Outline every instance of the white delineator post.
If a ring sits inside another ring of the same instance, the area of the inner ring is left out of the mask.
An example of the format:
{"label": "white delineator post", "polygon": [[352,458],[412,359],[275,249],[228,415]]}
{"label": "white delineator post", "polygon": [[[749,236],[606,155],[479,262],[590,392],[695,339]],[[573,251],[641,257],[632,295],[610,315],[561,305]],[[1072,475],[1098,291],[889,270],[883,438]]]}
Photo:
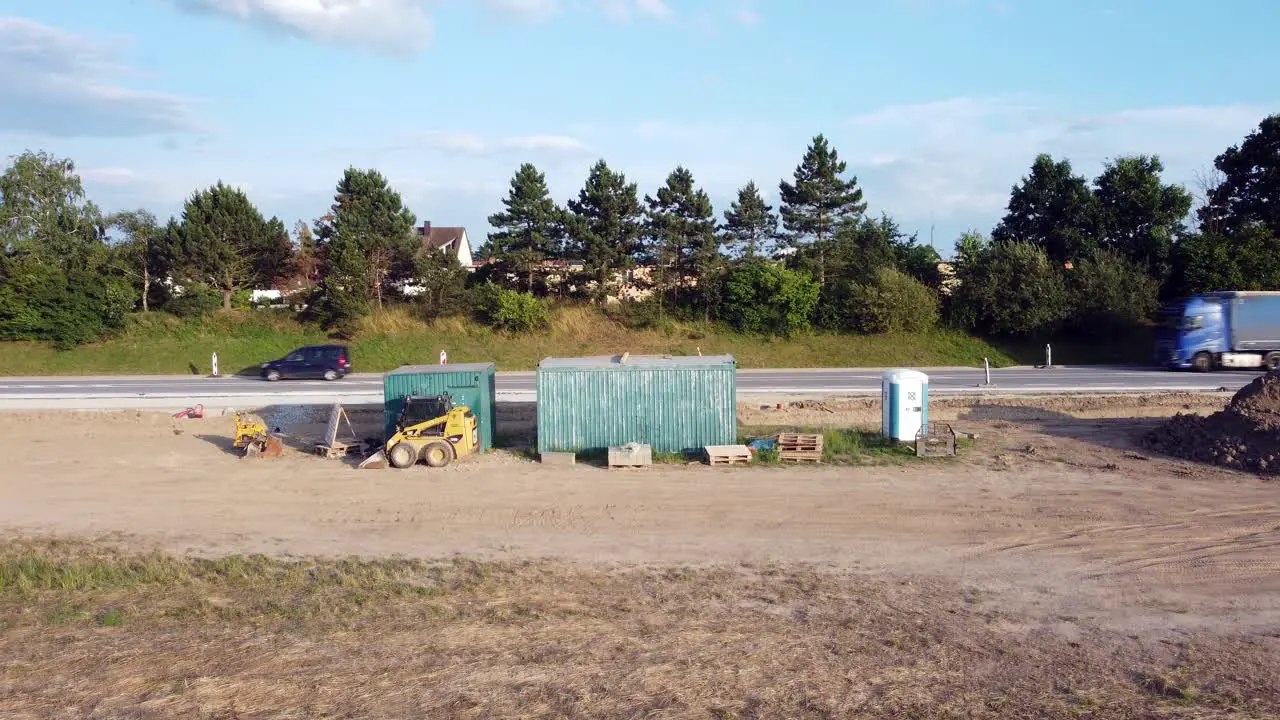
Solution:
{"label": "white delineator post", "polygon": [[217,353],[213,352],[211,358],[211,373],[213,377],[219,377],[218,360]]}
{"label": "white delineator post", "polygon": [[442,366],[447,364],[447,353],[442,350],[439,357],[439,362]]}

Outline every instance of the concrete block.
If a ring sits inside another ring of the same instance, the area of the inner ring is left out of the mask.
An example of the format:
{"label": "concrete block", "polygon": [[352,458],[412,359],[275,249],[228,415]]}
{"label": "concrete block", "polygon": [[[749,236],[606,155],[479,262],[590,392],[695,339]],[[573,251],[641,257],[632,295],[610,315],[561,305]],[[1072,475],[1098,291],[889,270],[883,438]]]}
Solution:
{"label": "concrete block", "polygon": [[652,464],[652,453],[651,446],[647,444],[630,443],[620,447],[609,447],[608,452],[608,464],[609,468],[618,467],[637,467],[648,466]]}
{"label": "concrete block", "polygon": [[541,464],[562,465],[576,465],[576,454],[572,452],[543,452],[539,454]]}

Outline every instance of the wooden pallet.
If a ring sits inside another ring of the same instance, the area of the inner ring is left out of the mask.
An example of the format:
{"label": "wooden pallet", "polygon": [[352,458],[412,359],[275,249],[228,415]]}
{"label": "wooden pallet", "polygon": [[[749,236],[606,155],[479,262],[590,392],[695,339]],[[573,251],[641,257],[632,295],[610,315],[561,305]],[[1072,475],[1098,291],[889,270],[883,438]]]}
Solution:
{"label": "wooden pallet", "polygon": [[806,462],[815,463],[821,463],[823,460],[823,452],[820,450],[816,451],[779,451],[779,460],[783,462],[791,462],[802,463]]}
{"label": "wooden pallet", "polygon": [[713,466],[743,464],[749,464],[752,459],[752,453],[746,445],[723,445],[719,446],[706,446],[705,450],[709,464]]}
{"label": "wooden pallet", "polygon": [[785,462],[802,462],[821,463],[823,458],[824,440],[821,434],[780,433],[777,442],[779,460]]}
{"label": "wooden pallet", "polygon": [[777,440],[777,445],[780,451],[822,451],[824,440],[821,434],[780,433]]}
{"label": "wooden pallet", "polygon": [[315,444],[315,453],[326,458],[340,458],[348,455],[360,453],[363,448],[363,443],[350,444],[336,441],[330,445],[322,444]]}

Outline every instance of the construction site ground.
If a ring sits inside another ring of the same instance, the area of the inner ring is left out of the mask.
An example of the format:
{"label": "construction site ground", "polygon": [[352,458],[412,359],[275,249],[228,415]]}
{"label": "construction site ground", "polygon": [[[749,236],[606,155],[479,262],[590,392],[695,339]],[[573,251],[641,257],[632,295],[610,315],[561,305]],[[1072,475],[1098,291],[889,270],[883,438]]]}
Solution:
{"label": "construction site ground", "polygon": [[[439,469],[363,470],[307,452],[324,433],[326,408],[275,407],[257,410],[291,445],[282,458],[241,459],[231,450],[231,415],[182,420],[145,412],[0,414],[5,570],[0,575],[0,717],[573,717],[1111,717],[1120,712],[1165,717],[1268,717],[1280,712],[1280,485],[1256,476],[1151,454],[1138,439],[1169,414],[1221,410],[1226,394],[1092,397],[934,399],[930,416],[978,438],[958,459],[896,459],[859,466],[714,467],[664,464],[636,470],[542,466],[520,451],[533,441],[533,405],[500,407],[498,452]],[[315,592],[283,581],[254,584],[263,570],[205,573],[185,558],[251,554],[281,559],[358,557],[373,565],[317,564],[375,580],[357,601],[345,579],[311,612]],[[739,405],[740,424],[755,427],[876,426],[879,399],[761,400]],[[133,556],[154,551],[185,569],[170,574],[181,593],[157,581],[18,585],[19,562],[136,568]],[[439,588],[410,597],[387,589],[405,570],[394,557],[448,562]],[[379,434],[381,408],[347,408],[359,435]]]}

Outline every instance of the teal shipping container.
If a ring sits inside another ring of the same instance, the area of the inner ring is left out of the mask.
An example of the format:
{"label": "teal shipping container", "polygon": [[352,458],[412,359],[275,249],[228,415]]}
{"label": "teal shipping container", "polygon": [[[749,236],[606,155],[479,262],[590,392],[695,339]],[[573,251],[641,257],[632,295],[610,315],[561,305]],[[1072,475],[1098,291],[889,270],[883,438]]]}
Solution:
{"label": "teal shipping container", "polygon": [[496,368],[494,363],[473,363],[471,364],[404,366],[384,374],[384,402],[385,438],[394,434],[397,420],[403,408],[405,398],[412,396],[435,396],[448,393],[456,406],[469,406],[477,418],[481,452],[492,450],[496,431]]}
{"label": "teal shipping container", "polygon": [[736,360],[731,356],[625,356],[543,359],[536,371],[538,452],[571,452],[596,451],[632,442],[649,444],[655,452],[693,452],[708,445],[736,444]]}

